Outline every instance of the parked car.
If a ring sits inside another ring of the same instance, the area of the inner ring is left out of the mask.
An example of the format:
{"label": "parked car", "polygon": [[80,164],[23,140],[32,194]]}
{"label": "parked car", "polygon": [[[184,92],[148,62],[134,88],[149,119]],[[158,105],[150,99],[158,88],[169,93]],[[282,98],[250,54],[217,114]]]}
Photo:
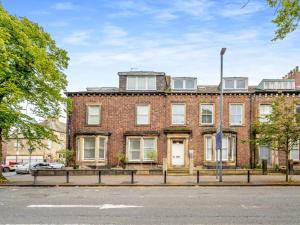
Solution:
{"label": "parked car", "polygon": [[7,172],[14,171],[16,169],[15,165],[6,165],[2,164],[1,166],[2,170],[2,172]]}
{"label": "parked car", "polygon": [[64,164],[55,162],[56,163],[50,163],[50,167],[53,169],[62,169],[66,166]]}
{"label": "parked car", "polygon": [[28,163],[21,165],[17,165],[16,172],[18,174],[26,174],[30,173],[32,169],[41,169],[45,168],[47,169],[51,169],[50,164],[48,163],[32,163],[30,167],[29,168],[29,163]]}

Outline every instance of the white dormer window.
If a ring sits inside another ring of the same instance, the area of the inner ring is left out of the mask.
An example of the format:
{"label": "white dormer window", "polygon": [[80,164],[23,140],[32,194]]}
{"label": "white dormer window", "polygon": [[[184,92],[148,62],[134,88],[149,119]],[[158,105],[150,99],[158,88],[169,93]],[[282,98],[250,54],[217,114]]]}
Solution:
{"label": "white dormer window", "polygon": [[197,80],[194,78],[173,78],[172,81],[172,89],[177,90],[195,90],[197,85]]}
{"label": "white dormer window", "polygon": [[295,89],[295,82],[293,81],[287,81],[281,80],[283,81],[265,81],[264,84],[264,89],[274,89],[279,90],[281,89],[286,90],[291,89]]}
{"label": "white dormer window", "polygon": [[225,78],[224,81],[223,88],[226,89],[237,89],[241,90],[242,88],[242,90],[247,89],[248,84],[247,83],[247,78]]}
{"label": "white dormer window", "polygon": [[128,76],[127,79],[127,90],[156,90],[156,77],[154,76]]}

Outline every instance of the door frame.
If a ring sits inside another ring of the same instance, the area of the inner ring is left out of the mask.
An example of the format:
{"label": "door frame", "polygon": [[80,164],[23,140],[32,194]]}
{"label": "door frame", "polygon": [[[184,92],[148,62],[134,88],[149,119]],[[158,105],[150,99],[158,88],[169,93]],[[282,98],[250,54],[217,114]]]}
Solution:
{"label": "door frame", "polygon": [[172,165],[172,148],[173,142],[174,140],[183,141],[184,149],[184,165],[180,166],[174,166],[176,167],[180,167],[187,168],[189,167],[188,148],[189,140],[190,137],[189,134],[168,134],[167,137],[167,156],[168,168],[170,168],[175,167]]}

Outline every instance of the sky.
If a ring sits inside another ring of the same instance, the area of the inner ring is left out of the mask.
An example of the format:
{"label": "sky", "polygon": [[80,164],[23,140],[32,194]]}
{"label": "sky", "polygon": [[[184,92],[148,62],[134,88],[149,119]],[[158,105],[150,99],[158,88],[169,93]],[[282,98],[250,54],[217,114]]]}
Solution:
{"label": "sky", "polygon": [[249,84],[256,85],[264,78],[280,78],[300,63],[300,30],[295,31],[282,41],[272,42],[276,27],[271,23],[275,10],[268,7],[265,0],[252,0],[244,7],[247,0],[83,0],[58,1],[52,0],[1,0],[7,12],[19,16],[24,16],[41,25],[50,34],[60,48],[67,50],[70,58],[69,68],[65,71],[69,80],[68,91],[79,91],[89,87],[118,86],[118,71],[143,70],[164,72],[168,75],[175,76],[192,76],[198,78],[198,85],[218,84],[220,73],[220,49],[225,46],[227,50],[224,56],[224,76],[245,76],[249,78]]}

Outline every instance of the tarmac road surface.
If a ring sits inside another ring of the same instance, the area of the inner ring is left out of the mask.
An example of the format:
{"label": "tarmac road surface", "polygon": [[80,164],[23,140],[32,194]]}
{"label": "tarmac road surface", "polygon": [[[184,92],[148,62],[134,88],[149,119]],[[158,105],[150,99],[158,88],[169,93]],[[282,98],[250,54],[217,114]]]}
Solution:
{"label": "tarmac road surface", "polygon": [[122,225],[131,224],[201,224],[300,224],[300,187],[294,187],[150,187],[114,187],[84,188],[69,187],[55,188],[0,188],[0,224],[118,224]]}

